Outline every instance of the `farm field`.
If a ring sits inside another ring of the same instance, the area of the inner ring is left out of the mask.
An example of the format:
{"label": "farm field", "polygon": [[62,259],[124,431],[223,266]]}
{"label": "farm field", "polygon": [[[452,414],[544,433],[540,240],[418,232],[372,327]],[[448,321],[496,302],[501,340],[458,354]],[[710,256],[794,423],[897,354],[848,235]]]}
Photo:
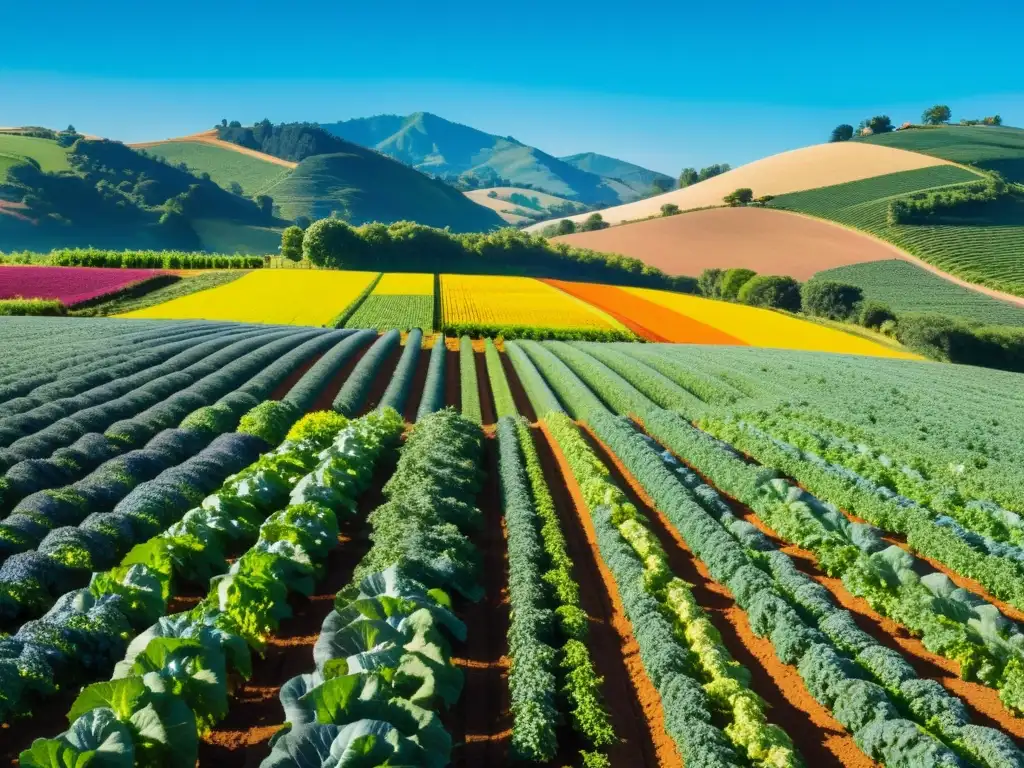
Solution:
{"label": "farm field", "polygon": [[194,174],[208,173],[213,181],[226,189],[230,189],[233,182],[239,184],[245,195],[251,197],[264,192],[289,173],[289,169],[269,161],[214,144],[195,141],[170,141],[145,147],[143,151],[148,154],[160,157],[175,165],[185,163]]}
{"label": "farm field", "polygon": [[419,328],[429,330],[434,327],[435,275],[428,273],[385,273],[346,323],[348,328],[370,328],[379,330]]}
{"label": "farm field", "polygon": [[44,172],[55,172],[71,170],[67,157],[67,149],[62,147],[54,140],[25,136],[6,134],[0,133],[0,160],[9,159],[15,164],[23,162],[24,158],[30,158],[36,161]]}
{"label": "farm field", "polygon": [[242,322],[258,322],[293,325],[326,325],[343,313],[362,293],[376,277],[378,273],[326,271],[255,270],[236,280],[201,292],[174,299],[166,303],[126,313],[121,316],[133,318],[228,320]]}
{"label": "farm field", "polygon": [[978,167],[999,172],[1009,181],[1024,182],[1024,130],[1003,126],[940,126],[931,128],[899,131],[858,138],[857,141],[922,153],[958,163],[974,165]]}
{"label": "farm field", "polygon": [[974,179],[974,175],[960,168],[947,166],[903,173],[777,197],[768,205],[829,219],[876,236],[957,277],[1015,295],[1024,295],[1024,270],[1018,257],[1024,242],[1024,202],[1012,199],[989,203],[971,216],[957,219],[950,216],[939,218],[935,224],[889,224],[887,218],[889,200],[897,195]]}
{"label": "farm field", "polygon": [[532,328],[543,328],[562,333],[627,338],[631,335],[623,325],[602,311],[543,282],[532,278],[458,275],[441,275],[440,282],[442,327],[457,335],[464,333],[488,333],[487,329],[509,329],[510,335],[518,330],[520,335]]}
{"label": "farm field", "polygon": [[1024,619],[1020,512],[1024,512],[1024,375],[905,360],[727,346],[517,340],[421,350],[421,335],[342,330],[178,320],[10,318],[0,328],[0,629],[0,744],[5,758],[25,766],[81,763],[97,740],[132,765],[142,754],[162,765],[333,765],[327,752],[372,733],[376,764],[646,768],[687,765],[1000,768],[1024,764],[1020,624]]}
{"label": "farm field", "polygon": [[824,351],[919,359],[911,353],[882,346],[872,341],[818,325],[781,313],[749,306],[706,299],[690,295],[640,288],[624,288],[626,292],[670,310],[695,322],[710,326],[746,345],[784,349]]}
{"label": "farm field", "polygon": [[[505,221],[514,225],[529,221],[529,217],[517,214],[516,209],[537,213],[545,213],[553,206],[562,205],[573,202],[565,198],[535,190],[512,187],[492,187],[494,188],[470,190],[463,193],[470,199],[478,204],[498,212]],[[513,195],[522,196],[530,201],[530,205],[523,204],[524,201],[515,201],[511,199]],[[491,197],[490,193],[495,193],[498,197]]]}
{"label": "farm field", "polygon": [[[721,205],[723,197],[741,187],[751,188],[755,196],[780,195],[860,180],[887,174],[946,165],[948,161],[922,154],[857,142],[841,142],[816,145],[769,156],[690,186],[638,201],[600,210],[604,221],[613,225],[628,221],[660,215],[662,204],[677,204],[682,211]],[[558,219],[527,227],[527,231],[539,231]],[[578,223],[584,220],[588,213],[566,217]]]}
{"label": "farm field", "polygon": [[1024,326],[1024,309],[952,283],[908,262],[897,260],[886,260],[829,269],[816,274],[819,278],[839,281],[861,287],[866,298],[883,302],[895,311],[924,312],[937,312],[986,324]]}
{"label": "farm field", "polygon": [[162,277],[166,277],[168,273],[156,270],[136,269],[17,266],[0,266],[0,299],[25,298],[57,299],[69,307],[122,291],[126,288]]}
{"label": "farm field", "polygon": [[860,234],[808,218],[781,215],[776,211],[751,207],[747,208],[717,208],[658,218],[605,229],[562,236],[552,239],[573,246],[635,257],[670,274],[698,275],[706,268],[747,268],[763,274],[783,274],[803,281],[822,269],[898,257],[898,250]]}

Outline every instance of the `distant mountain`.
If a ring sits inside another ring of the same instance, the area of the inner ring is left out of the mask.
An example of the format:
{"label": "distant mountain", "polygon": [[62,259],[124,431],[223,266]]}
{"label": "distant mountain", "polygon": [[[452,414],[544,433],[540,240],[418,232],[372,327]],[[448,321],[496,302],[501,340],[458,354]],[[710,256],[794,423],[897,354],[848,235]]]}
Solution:
{"label": "distant mountain", "polygon": [[501,137],[450,121],[430,113],[420,112],[408,116],[384,115],[320,125],[331,134],[363,146],[373,148],[421,171],[449,179],[474,179],[477,186],[488,187],[529,184],[534,189],[587,204],[613,204],[633,200],[651,193],[650,182],[643,181],[645,173],[653,178],[662,175],[609,157],[605,159],[610,167],[625,171],[634,178],[632,182],[593,171],[524,144],[510,136]]}
{"label": "distant mountain", "polygon": [[249,127],[231,125],[218,130],[219,139],[280,158],[298,162],[296,168],[262,191],[272,197],[282,216],[291,220],[301,216],[320,219],[335,213],[353,225],[374,221],[388,223],[405,219],[437,227],[448,227],[457,232],[489,231],[505,224],[496,212],[478,205],[450,185],[426,175],[377,151],[339,137],[311,123],[272,124],[264,121]]}
{"label": "distant mountain", "polygon": [[598,153],[588,152],[564,157],[559,159],[577,168],[603,177],[621,180],[634,189],[645,189],[653,193],[655,183],[659,181],[669,189],[675,186],[676,180],[665,174],[647,169],[637,165]]}

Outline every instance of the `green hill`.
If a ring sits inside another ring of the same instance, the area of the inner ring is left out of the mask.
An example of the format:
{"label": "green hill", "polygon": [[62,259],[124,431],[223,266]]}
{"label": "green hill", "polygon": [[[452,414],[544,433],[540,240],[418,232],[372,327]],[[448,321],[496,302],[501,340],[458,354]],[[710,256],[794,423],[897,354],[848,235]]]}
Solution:
{"label": "green hill", "polygon": [[863,137],[855,140],[923,153],[959,163],[974,165],[980,168],[999,172],[1009,181],[1024,182],[1024,129],[998,126],[938,126],[934,127],[920,127]]}
{"label": "green hill", "polygon": [[449,227],[456,232],[488,231],[503,226],[503,221],[497,213],[474,203],[448,184],[428,177],[374,151],[351,145],[353,151],[310,157],[304,160],[286,177],[268,190],[283,217],[291,219],[304,215],[314,219],[337,215],[354,225],[375,221],[386,223],[407,220],[438,227]]}
{"label": "green hill", "polygon": [[560,158],[565,162],[577,168],[606,178],[617,179],[623,182],[633,189],[649,194],[655,192],[654,183],[659,182],[667,184],[669,189],[675,186],[676,180],[665,174],[650,170],[634,164],[611,157],[591,152],[572,155]]}
{"label": "green hill", "polygon": [[146,147],[142,152],[162,158],[173,165],[183,164],[196,176],[207,173],[214,182],[226,189],[232,189],[234,184],[239,184],[243,194],[250,197],[260,194],[289,174],[289,169],[256,157],[209,144],[198,142],[174,141]]}
{"label": "green hill", "polygon": [[[215,219],[231,225],[269,227],[278,223],[251,200],[233,194],[214,184],[116,142],[78,138],[69,149],[60,146],[55,140],[39,139],[17,145],[25,161],[7,164],[0,186],[0,200],[21,203],[20,216],[0,215],[0,240],[5,250],[47,250],[58,247],[87,246],[118,248],[174,248],[200,250],[208,247],[193,224],[202,219]],[[8,149],[18,137],[2,136]],[[59,169],[48,172],[45,167]]]}
{"label": "green hill", "polygon": [[[511,136],[501,137],[450,121],[430,113],[419,112],[408,116],[386,115],[322,124],[323,128],[332,134],[366,147],[371,147],[421,171],[454,181],[459,180],[473,187],[519,186],[528,185],[534,189],[590,205],[626,202],[648,194],[650,185],[631,186],[628,182],[589,171],[520,142]],[[640,172],[654,174],[636,166],[630,166]],[[608,158],[621,166],[631,165]]]}
{"label": "green hill", "polygon": [[14,134],[0,133],[0,161],[5,162],[8,167],[26,161],[30,161],[37,165],[43,172],[57,172],[71,170],[67,158],[68,148],[60,146],[55,140]]}
{"label": "green hill", "polygon": [[1024,295],[1024,227],[1024,198],[1008,195],[989,202],[972,203],[926,217],[922,223],[890,223],[890,203],[914,194],[979,180],[978,175],[957,166],[937,166],[930,168],[891,174],[854,182],[779,196],[770,202],[768,206],[796,211],[832,220],[877,236],[942,269],[966,280],[1018,295]]}
{"label": "green hill", "polygon": [[866,299],[883,302],[897,312],[931,312],[963,318],[989,325],[1007,325],[1024,326],[1024,309],[960,286],[906,261],[895,259],[850,265],[816,273],[815,278],[833,280],[861,287]]}

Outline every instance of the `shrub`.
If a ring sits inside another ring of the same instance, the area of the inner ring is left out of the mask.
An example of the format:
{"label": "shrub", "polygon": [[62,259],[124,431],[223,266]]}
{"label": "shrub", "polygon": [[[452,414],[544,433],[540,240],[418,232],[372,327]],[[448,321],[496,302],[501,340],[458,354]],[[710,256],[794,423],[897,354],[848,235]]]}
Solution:
{"label": "shrub", "polygon": [[738,298],[740,302],[753,306],[780,309],[791,311],[799,311],[801,307],[800,285],[793,277],[783,276],[757,275],[745,283],[739,292]]}
{"label": "shrub", "polygon": [[708,268],[703,271],[697,281],[698,290],[701,295],[710,298],[720,298],[722,293],[722,282],[724,274],[724,270],[716,268]]}
{"label": "shrub", "polygon": [[300,261],[303,255],[304,233],[302,229],[298,226],[290,226],[283,231],[280,252],[281,256],[292,261]]}
{"label": "shrub", "polygon": [[757,274],[755,271],[743,268],[733,268],[727,270],[722,274],[720,288],[720,297],[729,300],[733,300],[737,299],[743,286]]}
{"label": "shrub", "polygon": [[578,230],[582,232],[599,230],[607,228],[611,225],[604,221],[602,215],[599,213],[593,213],[581,224],[579,225]]}
{"label": "shrub", "polygon": [[672,216],[680,213],[680,209],[678,205],[671,203],[667,203],[662,205],[660,209],[662,216]]}
{"label": "shrub", "polygon": [[957,319],[941,315],[907,313],[899,317],[896,329],[896,337],[902,344],[919,353],[935,360],[1024,372],[1024,329],[1008,327],[989,327],[973,326]]}
{"label": "shrub", "polygon": [[577,229],[575,222],[570,219],[564,219],[559,221],[555,228],[556,235],[566,235],[575,233]]}
{"label": "shrub", "polygon": [[22,316],[26,315],[41,316],[58,316],[67,314],[67,307],[59,300],[13,298],[15,299],[0,300],[0,316]]}
{"label": "shrub", "polygon": [[868,300],[863,302],[860,308],[859,321],[861,325],[867,328],[881,329],[886,322],[891,322],[895,325],[896,315],[888,306],[880,302]]}
{"label": "shrub", "polygon": [[261,438],[270,445],[276,445],[282,442],[289,431],[302,414],[296,407],[287,402],[269,400],[260,404],[245,414],[240,420],[237,432],[241,434],[250,434]]}
{"label": "shrub", "polygon": [[753,191],[749,188],[739,188],[723,198],[723,202],[731,206],[737,206],[749,204],[753,199]]}
{"label": "shrub", "polygon": [[854,317],[858,303],[863,299],[862,290],[858,287],[831,280],[816,280],[812,279],[802,285],[800,291],[803,311],[814,316],[825,317],[836,320],[844,320]]}

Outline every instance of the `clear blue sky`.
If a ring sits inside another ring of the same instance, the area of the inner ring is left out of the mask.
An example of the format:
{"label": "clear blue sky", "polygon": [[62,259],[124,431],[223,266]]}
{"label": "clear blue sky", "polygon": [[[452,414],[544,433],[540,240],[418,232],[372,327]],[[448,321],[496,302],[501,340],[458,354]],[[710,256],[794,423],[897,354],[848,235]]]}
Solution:
{"label": "clear blue sky", "polygon": [[556,155],[595,150],[674,174],[683,166],[727,162],[737,165],[771,153],[822,141],[834,125],[885,112],[898,122],[918,119],[923,108],[939,102],[951,105],[955,119],[1001,113],[1007,124],[1024,126],[1024,64],[1020,52],[1024,5],[1020,0],[915,0],[860,4],[799,0],[693,3],[526,0],[516,3],[404,0],[368,3],[333,2],[147,3],[106,0],[98,4],[55,0],[49,3],[13,2],[3,12],[5,31],[0,49],[0,126],[34,124],[61,127],[72,122],[78,130],[128,141],[159,139],[203,130],[219,120],[330,121],[374,114],[428,111],[537,146]]}

